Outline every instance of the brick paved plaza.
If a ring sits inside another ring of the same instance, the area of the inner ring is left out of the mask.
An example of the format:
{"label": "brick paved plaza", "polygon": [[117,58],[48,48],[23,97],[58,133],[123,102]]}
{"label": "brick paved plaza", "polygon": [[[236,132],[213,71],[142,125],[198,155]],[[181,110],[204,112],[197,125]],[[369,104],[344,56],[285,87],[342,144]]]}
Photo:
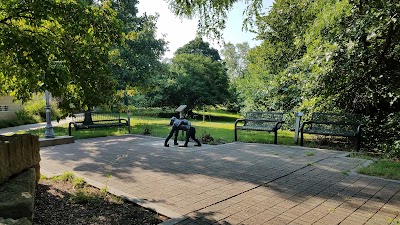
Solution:
{"label": "brick paved plaza", "polygon": [[180,148],[176,146],[163,147],[163,138],[135,135],[117,136],[82,140],[72,144],[41,148],[41,168],[44,175],[53,175],[68,171],[72,171],[79,176],[83,177],[91,184],[101,188],[107,186],[112,193],[123,195],[133,201],[171,218],[166,224],[292,224],[400,224],[400,182],[359,175],[353,172],[355,168],[368,162],[365,160],[345,157],[345,152],[289,146],[243,143],[239,142],[214,146],[206,145],[195,148],[191,142],[188,148]]}

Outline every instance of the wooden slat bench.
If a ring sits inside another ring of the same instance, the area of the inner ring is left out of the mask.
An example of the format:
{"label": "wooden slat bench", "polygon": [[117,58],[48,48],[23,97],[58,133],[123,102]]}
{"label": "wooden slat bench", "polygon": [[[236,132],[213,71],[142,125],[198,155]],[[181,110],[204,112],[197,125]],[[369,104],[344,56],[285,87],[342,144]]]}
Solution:
{"label": "wooden slat bench", "polygon": [[328,136],[333,136],[352,137],[356,138],[356,151],[360,150],[361,138],[361,129],[363,125],[361,122],[360,116],[349,114],[327,113],[323,113],[317,112],[312,114],[312,119],[309,121],[303,122],[300,129],[301,134],[300,141],[300,145],[303,146],[304,138],[304,133],[321,135]]}
{"label": "wooden slat bench", "polygon": [[[277,133],[278,129],[280,129],[282,124],[284,123],[283,117],[283,113],[281,112],[247,112],[245,118],[243,119],[239,119],[235,121],[234,134],[234,140],[237,141],[237,130],[246,130],[272,132],[274,132],[274,144],[277,144]],[[240,122],[244,122],[242,126],[238,126],[239,121]]]}

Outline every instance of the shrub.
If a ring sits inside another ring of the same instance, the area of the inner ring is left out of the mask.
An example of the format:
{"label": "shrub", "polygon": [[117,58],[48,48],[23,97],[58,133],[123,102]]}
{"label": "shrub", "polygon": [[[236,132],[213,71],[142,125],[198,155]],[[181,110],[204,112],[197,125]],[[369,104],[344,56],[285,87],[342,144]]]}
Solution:
{"label": "shrub", "polygon": [[65,181],[63,182],[69,181],[73,182],[75,178],[75,174],[74,176],[73,172],[64,172],[64,173],[58,176],[57,176],[50,178],[54,181]]}
{"label": "shrub", "polygon": [[220,139],[215,139],[210,135],[212,134],[204,133],[203,131],[201,138],[201,142],[205,144],[216,145],[220,144],[224,144],[225,142],[224,140]]}
{"label": "shrub", "polygon": [[71,195],[69,199],[71,203],[78,204],[85,204],[91,202],[97,202],[101,200],[101,197],[98,195],[97,194],[88,192],[87,190],[83,188],[84,189],[78,189],[75,193]]}
{"label": "shrub", "polygon": [[400,159],[400,140],[397,140],[396,142],[395,140],[393,144],[389,144],[385,143],[379,145],[379,149],[381,150],[385,157],[395,159],[395,158]]}
{"label": "shrub", "polygon": [[201,137],[202,144],[203,143],[204,143],[208,144],[214,142],[214,138],[210,135],[212,134],[204,133],[203,133]]}
{"label": "shrub", "polygon": [[386,116],[374,117],[366,117],[366,126],[363,130],[363,143],[370,151],[375,152],[382,153],[386,156],[392,158],[400,158],[400,129],[397,127],[400,122],[400,113],[392,113]]}
{"label": "shrub", "polygon": [[20,111],[16,113],[17,117],[18,120],[21,121],[21,124],[32,124],[40,122],[42,122],[42,118],[41,117],[37,115],[31,114],[24,110],[20,110]]}
{"label": "shrub", "polygon": [[[36,121],[39,116],[41,118],[40,122],[42,122],[46,120],[46,103],[44,99],[41,98],[44,96],[38,96],[37,98],[30,101],[24,104],[24,111],[30,116],[35,118]],[[53,120],[57,120],[62,117],[62,113],[60,109],[58,107],[56,102],[51,100],[50,104],[51,110],[51,119]]]}

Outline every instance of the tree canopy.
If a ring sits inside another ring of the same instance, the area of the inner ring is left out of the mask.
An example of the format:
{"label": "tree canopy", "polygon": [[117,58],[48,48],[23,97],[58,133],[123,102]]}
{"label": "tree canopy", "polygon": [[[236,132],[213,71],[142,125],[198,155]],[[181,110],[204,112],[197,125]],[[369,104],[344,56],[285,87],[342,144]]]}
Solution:
{"label": "tree canopy", "polygon": [[110,2],[106,1],[99,4],[90,5],[85,1],[15,1],[9,0],[0,2],[0,54],[3,59],[0,63],[0,90],[1,94],[12,93],[20,100],[27,101],[33,93],[48,90],[55,96],[60,97],[66,108],[72,104],[76,106],[86,105],[91,106],[104,102],[104,96],[111,96],[114,82],[110,75],[108,52],[115,40],[119,40],[121,23],[116,17],[116,13],[110,6]]}
{"label": "tree canopy", "polygon": [[[171,10],[174,14],[183,18],[192,18],[195,16],[199,17],[198,29],[199,34],[204,34],[208,35],[212,37],[221,38],[222,36],[222,31],[225,27],[226,24],[227,14],[233,7],[234,3],[239,2],[239,0],[193,0],[189,1],[173,0],[166,0],[169,4]],[[254,17],[257,17],[261,15],[261,10],[263,6],[262,0],[249,0],[251,1],[246,1],[247,7],[244,13],[247,15],[244,24],[246,29],[250,29],[253,25],[254,21]]]}
{"label": "tree canopy", "polygon": [[226,70],[221,61],[217,50],[209,46],[209,43],[205,42],[200,38],[196,38],[177,50],[174,57],[170,63],[164,63],[164,72],[159,75],[154,81],[152,90],[150,90],[147,96],[152,99],[151,103],[160,106],[177,106],[185,103],[191,109],[205,105],[214,105],[226,102],[229,95],[229,82]]}
{"label": "tree canopy", "polygon": [[122,1],[115,1],[113,7],[118,13],[118,17],[123,23],[122,29],[123,33],[123,37],[121,42],[117,42],[115,47],[112,52],[113,76],[117,79],[118,85],[118,89],[124,89],[128,87],[141,88],[145,88],[148,84],[149,80],[155,75],[160,68],[161,63],[160,60],[166,49],[166,41],[156,37],[156,24],[158,17],[156,16],[149,16],[145,14],[141,16],[137,16],[136,0],[126,0]]}
{"label": "tree canopy", "polygon": [[227,69],[228,76],[229,76],[231,80],[233,80],[243,75],[244,75],[245,72],[247,68],[247,54],[250,49],[249,43],[245,42],[243,43],[234,44],[230,43],[225,43],[223,48],[221,51],[222,57],[223,55],[223,60],[224,64]]}
{"label": "tree canopy", "polygon": [[[355,0],[344,1],[338,0],[276,0],[267,14],[260,9],[261,0],[247,1],[249,7],[246,13],[251,16],[249,20],[262,43],[249,52],[247,73],[238,82],[238,91],[244,100],[245,110],[258,109],[313,112],[321,110],[363,114],[369,122],[365,131],[369,143],[387,143],[391,144],[400,143],[400,129],[394,127],[395,121],[400,122],[400,25],[399,21],[400,5],[397,0],[379,1]],[[194,1],[186,2],[171,0],[170,4],[173,11],[178,15],[200,15],[200,27],[212,32],[219,26],[224,24],[223,17],[236,0],[224,1]],[[212,10],[205,8],[210,6]]]}
{"label": "tree canopy", "polygon": [[214,48],[210,47],[210,45],[208,42],[204,42],[201,37],[196,37],[196,38],[183,46],[177,49],[175,53],[173,54],[177,55],[185,53],[188,54],[193,54],[202,55],[206,57],[210,57],[212,60],[217,61],[221,60],[218,50]]}
{"label": "tree canopy", "polygon": [[130,86],[142,86],[146,79],[151,76],[160,64],[159,60],[165,49],[165,40],[155,38],[156,29],[155,24],[157,17],[145,16],[137,17],[136,0],[115,0],[93,1],[86,0],[44,1],[21,1],[7,0],[0,2],[0,55],[3,59],[0,63],[0,94],[12,94],[18,99],[25,101],[30,99],[33,93],[49,90],[54,97],[58,97],[60,107],[68,111],[92,108],[101,104],[110,104],[114,100],[116,88],[120,89]]}
{"label": "tree canopy", "polygon": [[177,106],[185,103],[190,109],[204,105],[213,105],[225,102],[229,94],[228,89],[228,78],[225,69],[221,63],[213,60],[209,57],[195,54],[188,54],[184,53],[175,56],[169,66],[169,74],[164,76],[160,79],[156,91],[151,94],[159,100],[158,105],[169,106]]}

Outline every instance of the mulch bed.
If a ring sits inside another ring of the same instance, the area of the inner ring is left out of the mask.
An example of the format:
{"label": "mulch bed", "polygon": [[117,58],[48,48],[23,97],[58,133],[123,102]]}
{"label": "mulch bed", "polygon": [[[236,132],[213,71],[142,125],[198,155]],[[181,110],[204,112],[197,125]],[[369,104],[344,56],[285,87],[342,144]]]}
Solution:
{"label": "mulch bed", "polygon": [[34,216],[33,224],[38,225],[69,225],[94,224],[102,225],[121,224],[128,225],[133,224],[137,225],[144,224],[158,224],[168,219],[168,218],[149,210],[143,208],[138,205],[122,199],[110,194],[106,194],[98,189],[86,184],[83,188],[75,188],[71,182],[61,181],[54,181],[50,179],[43,179],[38,184],[36,190]]}

